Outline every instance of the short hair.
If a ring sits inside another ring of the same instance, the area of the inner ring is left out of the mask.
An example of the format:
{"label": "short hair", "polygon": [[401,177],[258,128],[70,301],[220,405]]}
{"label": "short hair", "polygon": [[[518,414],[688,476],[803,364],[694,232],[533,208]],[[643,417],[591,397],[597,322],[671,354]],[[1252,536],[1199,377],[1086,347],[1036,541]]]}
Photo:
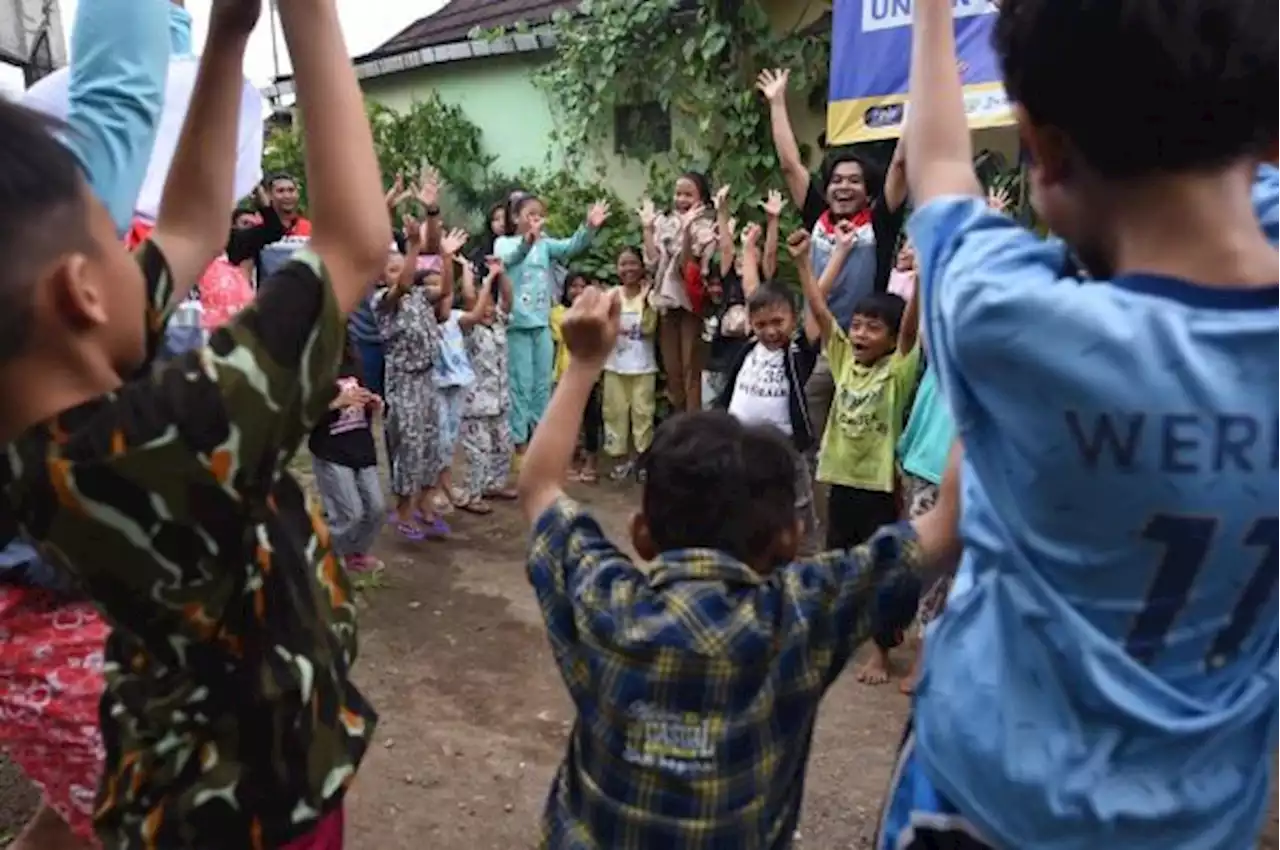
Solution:
{"label": "short hair", "polygon": [[824,159],[822,169],[822,184],[824,192],[829,187],[836,168],[841,164],[854,163],[860,167],[868,198],[878,197],[882,191],[884,179],[882,171],[868,158],[848,148],[839,148],[828,153]]}
{"label": "short hair", "polygon": [[758,562],[770,549],[780,532],[794,528],[797,515],[795,508],[795,452],[785,437],[773,426],[747,426],[725,411],[710,411],[676,414],[658,428],[652,445],[641,461],[645,477],[642,506],[654,545],[662,552],[688,548],[715,549],[746,563]]}
{"label": "short hair", "polygon": [[876,319],[883,322],[895,336],[899,331],[907,303],[898,295],[886,292],[874,292],[862,297],[856,302],[853,311],[853,315]]}
{"label": "short hair", "polygon": [[1056,127],[1067,137],[1088,165],[1105,177],[1120,178],[1218,167],[1243,156],[1265,154],[1275,142],[1278,120],[1277,2],[1271,0],[1078,0],[1002,0],[993,36],[1007,91],[1035,123]]}
{"label": "short hair", "polygon": [[747,300],[747,309],[749,315],[761,310],[778,306],[784,306],[795,312],[796,304],[791,292],[784,286],[776,282],[768,281],[758,285]]}
{"label": "short hair", "polygon": [[0,363],[13,359],[25,349],[32,333],[36,278],[41,268],[68,250],[88,250],[90,246],[86,187],[77,158],[53,134],[70,130],[48,118],[0,97],[0,258]]}
{"label": "short hair", "polygon": [[292,174],[283,171],[279,171],[270,174],[265,181],[268,189],[273,189],[276,182],[283,180],[287,180],[297,185],[297,180]]}

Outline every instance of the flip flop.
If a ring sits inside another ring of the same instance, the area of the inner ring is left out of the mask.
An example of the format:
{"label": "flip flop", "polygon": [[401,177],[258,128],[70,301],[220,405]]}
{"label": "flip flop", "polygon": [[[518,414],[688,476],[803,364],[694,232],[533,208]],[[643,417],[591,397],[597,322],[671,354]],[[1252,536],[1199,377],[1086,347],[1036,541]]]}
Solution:
{"label": "flip flop", "polygon": [[593,484],[598,483],[598,474],[593,471],[581,471],[576,480],[582,483],[589,484]]}
{"label": "flip flop", "polygon": [[411,542],[420,542],[426,539],[427,534],[422,528],[412,522],[398,521],[394,521],[394,527],[398,534],[405,539]]}
{"label": "flip flop", "polygon": [[443,519],[437,516],[434,521],[428,524],[424,531],[424,537],[430,540],[447,540],[451,533],[450,527],[445,523]]}
{"label": "flip flop", "polygon": [[480,499],[477,499],[463,503],[457,504],[458,509],[476,515],[487,515],[492,513],[493,509],[489,504]]}
{"label": "flip flop", "polygon": [[484,492],[484,496],[492,499],[496,499],[504,501],[512,501],[518,499],[518,495],[514,490],[507,488],[490,490]]}

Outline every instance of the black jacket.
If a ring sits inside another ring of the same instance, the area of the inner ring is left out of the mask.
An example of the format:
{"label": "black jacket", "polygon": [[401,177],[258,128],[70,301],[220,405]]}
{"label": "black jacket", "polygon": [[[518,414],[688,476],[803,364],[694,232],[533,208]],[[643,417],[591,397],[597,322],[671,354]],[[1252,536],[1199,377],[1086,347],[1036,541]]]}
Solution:
{"label": "black jacket", "polygon": [[[822,436],[813,434],[813,426],[808,413],[805,387],[814,368],[820,353],[820,343],[810,341],[802,328],[798,328],[786,352],[785,365],[789,391],[789,406],[793,445],[801,453],[807,452]],[[729,369],[725,389],[715,403],[716,407],[727,410],[730,406],[740,371],[747,357],[759,342],[753,339],[741,352]]]}

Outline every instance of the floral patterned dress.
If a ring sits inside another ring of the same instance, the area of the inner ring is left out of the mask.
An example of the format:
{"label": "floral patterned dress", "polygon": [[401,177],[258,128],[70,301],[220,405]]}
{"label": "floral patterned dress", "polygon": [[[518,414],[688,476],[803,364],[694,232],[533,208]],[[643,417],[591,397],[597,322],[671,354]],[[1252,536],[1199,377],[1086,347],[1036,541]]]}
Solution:
{"label": "floral patterned dress", "polygon": [[434,306],[429,302],[426,287],[414,286],[395,303],[388,302],[388,289],[376,295],[374,305],[385,349],[385,394],[388,449],[391,464],[391,489],[397,496],[409,497],[435,485],[442,467],[439,449],[439,396],[435,389],[432,367],[439,354],[440,333]]}

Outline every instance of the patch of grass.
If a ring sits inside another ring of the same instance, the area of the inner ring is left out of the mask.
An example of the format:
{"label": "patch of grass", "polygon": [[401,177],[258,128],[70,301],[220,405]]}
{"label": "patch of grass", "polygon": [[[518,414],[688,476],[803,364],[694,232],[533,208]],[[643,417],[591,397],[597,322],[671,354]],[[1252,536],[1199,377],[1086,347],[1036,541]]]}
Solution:
{"label": "patch of grass", "polygon": [[352,587],[357,593],[366,593],[370,591],[383,589],[390,586],[390,581],[387,576],[385,569],[367,573],[353,573],[349,574]]}

